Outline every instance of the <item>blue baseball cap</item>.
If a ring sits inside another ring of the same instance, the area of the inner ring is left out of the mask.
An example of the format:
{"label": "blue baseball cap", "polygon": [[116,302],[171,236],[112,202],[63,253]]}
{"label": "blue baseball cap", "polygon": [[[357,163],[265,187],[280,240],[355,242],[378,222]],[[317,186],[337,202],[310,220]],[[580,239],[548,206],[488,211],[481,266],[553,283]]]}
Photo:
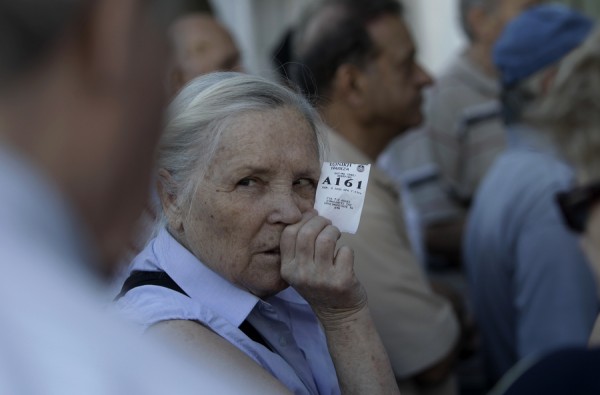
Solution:
{"label": "blue baseball cap", "polygon": [[493,61],[500,73],[502,86],[510,87],[556,62],[580,45],[594,28],[594,21],[590,18],[565,6],[557,4],[544,4],[527,9],[510,21],[495,44],[493,51]]}

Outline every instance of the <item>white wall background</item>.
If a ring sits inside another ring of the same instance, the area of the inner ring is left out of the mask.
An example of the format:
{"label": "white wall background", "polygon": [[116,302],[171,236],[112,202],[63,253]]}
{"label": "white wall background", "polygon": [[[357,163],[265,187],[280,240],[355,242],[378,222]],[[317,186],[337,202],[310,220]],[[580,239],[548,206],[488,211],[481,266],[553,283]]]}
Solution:
{"label": "white wall background", "polygon": [[[297,18],[303,8],[313,0],[211,0],[218,16],[232,32],[242,50],[245,66],[249,72],[269,77],[274,74],[270,60],[271,52],[283,33]],[[457,0],[403,0],[406,10],[406,19],[412,30],[419,49],[419,57],[425,67],[435,75],[440,71],[453,53],[457,51],[464,42],[457,13]]]}
{"label": "white wall background", "polygon": [[460,23],[458,8],[458,0],[404,0],[407,21],[410,26],[419,49],[419,58],[425,67],[436,76],[448,61],[450,57],[464,45],[465,40]]}
{"label": "white wall background", "polygon": [[315,0],[210,0],[217,14],[224,24],[229,27],[242,51],[244,64],[249,72],[269,77],[274,75],[273,66],[270,60],[272,51],[288,27],[292,25],[306,5]]}

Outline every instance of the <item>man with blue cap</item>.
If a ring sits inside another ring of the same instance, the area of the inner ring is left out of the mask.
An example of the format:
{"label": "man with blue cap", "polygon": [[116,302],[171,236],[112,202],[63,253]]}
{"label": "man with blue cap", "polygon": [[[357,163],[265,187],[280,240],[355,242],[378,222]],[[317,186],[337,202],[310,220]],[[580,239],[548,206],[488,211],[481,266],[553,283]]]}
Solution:
{"label": "man with blue cap", "polygon": [[522,358],[538,355],[566,345],[584,345],[588,339],[599,308],[594,281],[575,235],[569,232],[563,224],[554,197],[557,192],[568,188],[574,179],[571,169],[559,159],[548,139],[536,128],[536,107],[551,86],[564,61],[590,34],[594,27],[592,20],[566,7],[557,5],[542,5],[528,9],[507,25],[494,48],[494,62],[501,76],[503,117],[508,129],[508,148],[495,162],[478,190],[467,226],[464,243],[464,256],[476,318],[481,330],[484,356],[490,380],[495,381]]}

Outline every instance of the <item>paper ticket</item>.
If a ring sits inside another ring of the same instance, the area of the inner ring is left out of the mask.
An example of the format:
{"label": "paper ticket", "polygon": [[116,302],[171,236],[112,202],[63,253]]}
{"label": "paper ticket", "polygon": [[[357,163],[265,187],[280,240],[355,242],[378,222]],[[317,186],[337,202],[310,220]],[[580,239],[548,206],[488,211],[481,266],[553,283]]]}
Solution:
{"label": "paper ticket", "polygon": [[320,215],[331,220],[333,224],[343,232],[352,233],[356,233],[359,224],[368,182],[370,168],[370,164],[359,164],[336,162],[324,162],[322,168],[319,184],[316,193],[315,208]]}

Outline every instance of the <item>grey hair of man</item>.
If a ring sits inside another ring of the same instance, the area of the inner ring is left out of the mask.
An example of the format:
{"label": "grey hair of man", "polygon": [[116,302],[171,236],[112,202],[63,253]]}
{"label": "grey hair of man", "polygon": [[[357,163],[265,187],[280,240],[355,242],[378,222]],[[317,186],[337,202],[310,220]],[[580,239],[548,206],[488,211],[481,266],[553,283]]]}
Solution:
{"label": "grey hair of man", "polygon": [[527,114],[528,120],[549,132],[568,160],[576,167],[579,177],[584,181],[600,180],[600,28],[596,28],[581,46],[575,50],[563,60],[558,68],[556,76],[550,90]]}
{"label": "grey hair of man", "polygon": [[485,12],[484,13],[488,14],[496,10],[501,0],[460,0],[459,8],[460,14],[460,18],[462,29],[471,43],[474,39],[474,33],[469,23],[468,18],[468,13],[474,8],[478,8]]}
{"label": "grey hair of man", "polygon": [[403,16],[403,6],[398,0],[321,0],[307,7],[295,29],[292,46],[294,62],[291,71],[291,79],[311,102],[317,106],[322,106],[328,102],[332,83],[337,69],[343,64],[352,64],[363,69],[378,55],[379,49],[372,40],[367,29],[369,23],[385,15]]}
{"label": "grey hair of man", "polygon": [[[326,151],[326,127],[317,112],[304,97],[288,88],[263,78],[235,72],[219,72],[205,75],[192,80],[182,89],[169,108],[165,131],[159,144],[157,165],[159,173],[164,170],[170,175],[169,180],[159,176],[159,181],[165,193],[176,198],[174,202],[179,211],[184,212],[190,209],[191,203],[199,185],[211,164],[223,135],[237,118],[245,113],[266,111],[278,108],[292,108],[302,115],[314,132],[314,146],[322,162]],[[163,212],[159,215],[156,231],[167,225],[167,214]]]}

